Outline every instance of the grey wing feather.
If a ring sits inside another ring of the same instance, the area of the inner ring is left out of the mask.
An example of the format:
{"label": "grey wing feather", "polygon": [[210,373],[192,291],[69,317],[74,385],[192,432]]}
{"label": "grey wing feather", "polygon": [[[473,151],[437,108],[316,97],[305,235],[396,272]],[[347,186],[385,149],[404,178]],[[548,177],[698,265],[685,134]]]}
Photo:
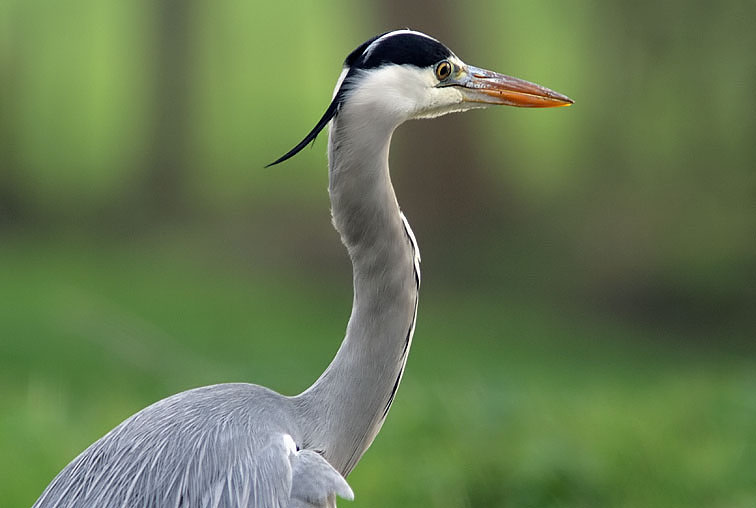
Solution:
{"label": "grey wing feather", "polygon": [[[292,445],[300,434],[297,421],[285,397],[256,385],[226,384],[191,390],[165,399],[135,414],[92,445],[61,471],[36,502],[34,508],[114,507],[155,508],[287,508],[297,506],[291,499],[294,475],[308,481],[323,476],[321,463],[311,473],[308,456],[311,452],[292,452]],[[338,484],[334,493],[348,492]]]}
{"label": "grey wing feather", "polygon": [[314,451],[303,450],[291,456],[292,470],[292,487],[291,491],[292,505],[295,500],[306,503],[302,506],[327,506],[327,502],[333,502],[334,494],[350,501],[354,499],[353,491],[341,474],[334,469],[323,457]]}

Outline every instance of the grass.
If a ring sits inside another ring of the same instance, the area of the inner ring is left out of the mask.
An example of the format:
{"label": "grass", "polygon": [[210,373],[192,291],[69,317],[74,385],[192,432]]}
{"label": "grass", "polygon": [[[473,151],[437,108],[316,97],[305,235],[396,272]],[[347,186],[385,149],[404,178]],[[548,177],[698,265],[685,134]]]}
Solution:
{"label": "grass", "polygon": [[[514,507],[659,507],[756,508],[756,359],[733,350],[708,348],[653,330],[640,330],[588,316],[567,316],[539,304],[503,300],[498,296],[430,289],[422,295],[417,333],[403,384],[384,429],[349,479],[357,499],[341,506]],[[203,256],[201,248],[122,244],[113,245],[6,238],[0,246],[0,374],[0,488],[5,506],[29,506],[55,474],[76,454],[124,418],[159,398],[194,386],[227,381],[250,381],[295,394],[315,379],[333,355],[342,336],[350,301],[349,287],[326,287],[272,270],[250,271]]]}

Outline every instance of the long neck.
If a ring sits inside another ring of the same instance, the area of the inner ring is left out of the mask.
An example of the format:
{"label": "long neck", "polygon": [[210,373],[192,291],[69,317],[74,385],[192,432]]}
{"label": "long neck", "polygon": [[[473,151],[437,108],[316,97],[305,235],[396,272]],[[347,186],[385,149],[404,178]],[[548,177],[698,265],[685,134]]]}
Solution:
{"label": "long neck", "polygon": [[[358,129],[356,123],[365,119],[340,113],[332,124],[329,139],[329,190],[334,224],[348,250],[353,266],[354,293],[352,310],[345,337],[334,359],[318,380],[306,391],[296,398],[307,424],[306,437],[309,446],[321,450],[328,461],[344,475],[350,472],[373,441],[385,418],[401,379],[414,331],[419,284],[419,257],[413,234],[399,209],[388,171],[388,154],[393,125],[380,126],[376,122]],[[370,137],[349,134],[349,132],[371,132]]]}

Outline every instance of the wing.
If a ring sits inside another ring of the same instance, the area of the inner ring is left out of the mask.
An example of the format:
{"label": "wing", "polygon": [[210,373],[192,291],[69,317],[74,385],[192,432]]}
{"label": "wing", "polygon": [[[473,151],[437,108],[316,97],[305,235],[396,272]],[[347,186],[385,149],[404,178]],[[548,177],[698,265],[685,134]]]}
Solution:
{"label": "wing", "polygon": [[288,508],[305,507],[318,507],[335,506],[335,495],[350,500],[354,500],[354,494],[344,478],[319,454],[310,450],[303,450],[290,454],[292,474],[291,503]]}
{"label": "wing", "polygon": [[[286,508],[300,506],[329,506],[335,494],[350,496],[351,492],[343,479],[323,458],[311,451],[298,451],[294,436],[301,435],[287,399],[269,390],[251,385],[217,385],[181,393],[152,405],[128,419],[92,445],[61,471],[36,502],[34,508],[112,507],[157,508]],[[300,489],[293,489],[295,479],[303,484]],[[343,484],[334,479],[333,474],[338,475]]]}

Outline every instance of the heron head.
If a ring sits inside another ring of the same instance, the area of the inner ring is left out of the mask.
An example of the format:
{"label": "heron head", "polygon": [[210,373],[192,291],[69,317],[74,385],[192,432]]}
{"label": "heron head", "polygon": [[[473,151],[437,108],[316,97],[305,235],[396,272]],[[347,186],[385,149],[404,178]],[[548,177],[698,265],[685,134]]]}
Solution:
{"label": "heron head", "polygon": [[363,43],[347,56],[329,108],[315,127],[299,144],[271,165],[282,162],[294,155],[310,142],[335,117],[345,116],[364,124],[383,125],[391,130],[408,119],[437,117],[445,114],[498,105],[526,107],[569,106],[573,101],[564,95],[530,82],[466,64],[444,45],[430,36],[411,30],[396,30],[379,35]]}
{"label": "heron head", "polygon": [[453,112],[498,105],[529,107],[548,107],[571,105],[573,100],[556,92],[529,82],[466,64],[442,43],[422,33],[409,30],[399,30],[384,34],[365,43],[346,58],[344,72],[335,92],[335,97],[341,96],[342,107],[358,108],[362,111],[368,110],[373,118],[389,117],[398,123],[415,118],[430,118]]}

